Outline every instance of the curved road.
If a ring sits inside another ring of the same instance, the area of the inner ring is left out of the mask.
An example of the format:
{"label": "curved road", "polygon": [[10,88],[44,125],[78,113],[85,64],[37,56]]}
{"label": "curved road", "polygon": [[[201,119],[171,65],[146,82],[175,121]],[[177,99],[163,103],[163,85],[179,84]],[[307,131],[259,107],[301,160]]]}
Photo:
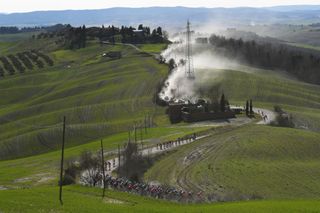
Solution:
{"label": "curved road", "polygon": [[[181,140],[179,144],[177,141],[173,141],[171,145],[166,147],[166,148],[161,149],[158,147],[150,147],[140,150],[141,154],[145,156],[153,154],[155,154],[167,151],[175,148],[179,146],[185,145],[190,143],[195,142],[203,138],[210,136],[211,135],[205,135],[203,136],[199,136],[198,138],[197,136],[195,140]],[[227,121],[224,120],[200,122],[191,125],[213,126],[220,126],[231,125],[240,126],[249,123],[251,119],[247,118],[241,118],[240,121],[238,117],[234,119],[230,119]],[[260,121],[256,123],[262,125],[267,125],[271,123],[276,117],[276,113],[270,110],[265,109],[261,108],[253,108],[254,112],[261,115],[261,117],[267,116],[263,119]],[[110,159],[105,162],[105,166],[107,174],[111,175],[112,171],[116,170],[119,164],[119,160],[117,156],[116,158]]]}

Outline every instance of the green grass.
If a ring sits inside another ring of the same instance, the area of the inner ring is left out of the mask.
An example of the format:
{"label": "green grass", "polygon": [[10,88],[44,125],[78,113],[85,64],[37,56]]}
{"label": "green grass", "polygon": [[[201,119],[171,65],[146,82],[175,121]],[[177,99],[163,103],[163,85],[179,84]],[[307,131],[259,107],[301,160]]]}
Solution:
{"label": "green grass", "polygon": [[167,46],[167,44],[140,44],[142,45],[137,45],[142,51],[150,53],[159,53],[164,50]]}
{"label": "green grass", "polygon": [[156,164],[146,173],[145,178],[149,181],[157,180],[167,184],[190,189],[196,191],[204,191],[208,194],[214,194],[223,200],[234,199],[244,199],[254,197],[273,199],[302,198],[319,198],[320,184],[318,180],[320,176],[320,140],[319,142],[320,133],[294,129],[272,127],[256,125],[250,125],[234,129],[222,129],[214,133],[212,137],[203,140],[183,147],[176,152],[160,161]]}
{"label": "green grass", "polygon": [[[8,188],[18,188],[35,186],[40,185],[55,185],[57,181],[61,151],[53,151],[44,154],[32,156],[30,157],[4,161],[0,161],[0,186]],[[144,130],[142,131],[144,147],[149,146],[153,146],[157,143],[175,139],[179,137],[208,129],[210,127],[201,127],[193,128],[185,126],[180,126],[175,128],[169,127],[160,127],[148,129],[146,134]],[[100,150],[100,139],[95,141],[81,145],[68,148],[65,151],[65,157],[66,161],[77,159],[83,151],[91,151],[95,152]],[[104,150],[108,151],[116,150],[119,144],[121,146],[128,141],[128,132],[116,134],[103,138]],[[138,131],[138,139],[140,144],[140,131]],[[66,139],[66,144],[70,143],[68,136]]]}
{"label": "green grass", "polygon": [[101,198],[101,189],[89,188],[78,186],[66,186],[63,191],[63,199],[65,205],[61,206],[58,200],[58,187],[39,187],[31,189],[0,191],[0,211],[7,212],[95,212],[137,212],[141,213],[158,212],[208,212],[213,213],[217,212],[236,213],[267,213],[271,212],[284,213],[294,213],[298,212],[313,213],[319,212],[320,204],[319,200],[288,200],[280,201],[276,200],[264,201],[233,202],[229,203],[203,204],[198,205],[192,204],[186,205],[143,197],[121,192],[107,191],[104,199]]}
{"label": "green grass", "polygon": [[39,33],[37,32],[27,32],[29,33],[24,33],[8,34],[0,34],[0,42],[14,42],[24,40],[26,40],[32,37],[32,35],[36,35]]}
{"label": "green grass", "polygon": [[[0,80],[0,116],[5,121],[0,128],[0,151],[2,159],[37,154],[57,149],[61,136],[61,126],[41,129],[34,126],[51,125],[61,123],[62,116],[66,115],[68,124],[74,133],[69,132],[70,146],[82,144],[89,142],[83,135],[89,135],[94,138],[98,138],[125,131],[136,122],[143,120],[147,114],[154,116],[154,120],[169,123],[164,119],[164,109],[154,106],[152,100],[156,84],[165,76],[167,69],[166,65],[161,65],[151,56],[142,56],[132,46],[110,45],[101,46],[94,42],[90,42],[87,48],[79,50],[58,50],[49,52],[55,61],[55,66],[42,71],[27,72],[23,75],[17,75]],[[115,50],[122,51],[123,57],[118,60],[109,60],[101,57],[102,53]]]}
{"label": "green grass", "polygon": [[266,70],[256,69],[245,67],[238,68],[246,72],[242,72],[234,70],[199,70],[200,75],[202,72],[211,73],[211,75],[205,74],[206,78],[200,78],[198,84],[201,84],[201,87],[210,91],[210,88],[214,85],[220,85],[220,91],[223,91],[226,96],[230,101],[231,104],[238,104],[244,106],[246,100],[252,99],[255,106],[272,109],[274,105],[280,105],[286,111],[293,114],[298,120],[298,124],[304,126],[308,126],[310,130],[320,131],[320,121],[319,117],[320,113],[320,86],[305,83],[297,81],[277,72]]}
{"label": "green grass", "polygon": [[[142,54],[130,46],[124,45],[109,45],[101,46],[94,41],[90,41],[87,48],[79,50],[67,50],[59,48],[53,39],[41,39],[8,43],[0,42],[1,54],[9,54],[33,48],[46,52],[55,60],[55,66],[42,71],[38,70],[0,79],[0,159],[21,158],[0,161],[0,187],[10,188],[0,192],[0,211],[9,212],[95,212],[103,211],[112,212],[306,212],[317,212],[320,208],[319,199],[320,183],[319,135],[320,123],[320,87],[300,82],[270,71],[241,67],[245,72],[230,70],[211,70],[213,74],[198,82],[205,89],[219,84],[232,104],[244,104],[245,100],[252,98],[255,106],[272,109],[275,104],[281,105],[285,111],[293,114],[296,121],[302,126],[306,125],[311,131],[261,126],[251,124],[241,127],[227,127],[214,129],[212,137],[182,147],[171,154],[165,156],[148,171],[145,176],[146,180],[156,180],[162,183],[197,191],[202,190],[223,200],[235,199],[240,200],[256,197],[269,199],[264,201],[235,202],[230,203],[186,205],[156,200],[124,193],[107,191],[109,198],[122,201],[122,205],[106,203],[99,198],[100,190],[78,186],[69,186],[65,188],[65,204],[62,208],[57,201],[57,184],[62,126],[62,116],[67,115],[67,139],[65,155],[67,160],[76,159],[83,150],[97,151],[100,147],[99,141],[103,137],[105,149],[109,152],[127,141],[127,130],[137,122],[142,122],[146,115],[152,115],[156,127],[149,130],[148,134],[144,134],[144,145],[152,145],[160,141],[168,140],[208,128],[191,128],[185,125],[170,125],[164,109],[153,104],[152,100],[156,84],[167,75],[167,66],[159,64],[152,55]],[[162,44],[139,45],[142,51],[154,54],[166,47]],[[102,59],[101,54],[109,51],[121,51],[123,56],[120,60]],[[53,127],[39,127],[60,124]]]}

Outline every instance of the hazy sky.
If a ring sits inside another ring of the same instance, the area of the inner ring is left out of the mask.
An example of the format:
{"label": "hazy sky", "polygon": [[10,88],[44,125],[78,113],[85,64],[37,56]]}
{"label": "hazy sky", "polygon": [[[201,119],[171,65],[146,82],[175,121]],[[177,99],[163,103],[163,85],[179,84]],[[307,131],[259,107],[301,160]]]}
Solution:
{"label": "hazy sky", "polygon": [[320,4],[320,0],[0,0],[0,13],[24,12],[28,11],[49,10],[81,9],[97,9],[115,7],[138,7],[161,6],[175,6],[198,7],[237,7],[242,6],[259,7],[281,5],[312,4]]}

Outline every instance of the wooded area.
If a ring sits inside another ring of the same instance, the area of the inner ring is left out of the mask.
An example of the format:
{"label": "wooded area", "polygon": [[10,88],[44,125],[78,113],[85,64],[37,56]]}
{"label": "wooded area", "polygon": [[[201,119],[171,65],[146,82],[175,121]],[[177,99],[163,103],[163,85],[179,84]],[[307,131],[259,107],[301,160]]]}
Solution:
{"label": "wooded area", "polygon": [[210,44],[214,46],[217,53],[231,59],[236,59],[251,65],[258,67],[269,69],[286,71],[301,80],[310,83],[320,84],[320,56],[314,53],[291,48],[283,44],[273,43],[258,43],[254,41],[244,41],[241,39],[226,38],[221,36],[213,35],[209,38]]}

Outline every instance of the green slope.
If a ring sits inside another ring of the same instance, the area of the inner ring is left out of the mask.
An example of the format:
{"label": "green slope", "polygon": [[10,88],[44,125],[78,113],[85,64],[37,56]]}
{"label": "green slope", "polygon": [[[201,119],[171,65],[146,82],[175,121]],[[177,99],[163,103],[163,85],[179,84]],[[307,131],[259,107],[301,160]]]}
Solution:
{"label": "green slope", "polygon": [[107,191],[104,199],[101,198],[101,190],[94,188],[90,188],[75,186],[67,186],[63,192],[63,199],[65,205],[61,206],[58,200],[58,187],[44,187],[31,189],[0,191],[0,211],[7,212],[84,212],[120,212],[118,213],[131,212],[147,213],[154,212],[190,212],[194,213],[203,212],[213,213],[217,212],[234,213],[268,213],[272,212],[283,213],[314,213],[319,212],[320,204],[319,200],[298,200],[276,201],[255,201],[207,204],[180,204],[137,196],[130,194],[111,191]]}
{"label": "green slope", "polygon": [[234,129],[223,129],[217,132],[214,132],[212,136],[197,143],[186,146],[169,156],[163,159],[150,169],[145,176],[148,181],[153,181],[157,180],[164,183],[197,191],[203,191],[212,196],[212,199],[225,200],[261,198],[283,199],[284,198],[320,198],[320,184],[319,180],[320,174],[320,133],[294,129],[272,127],[257,125],[250,125]]}
{"label": "green slope", "polygon": [[[205,90],[209,91],[213,85],[219,87],[230,100],[231,104],[245,105],[245,100],[253,99],[254,105],[257,106],[272,109],[274,105],[281,105],[285,111],[293,114],[293,116],[296,120],[297,125],[301,127],[306,127],[311,130],[320,131],[320,86],[304,83],[290,78],[282,73],[266,70],[256,69],[248,67],[238,67],[242,71],[232,70],[199,70],[199,76],[204,73],[205,73],[206,78],[200,78],[201,87]],[[206,94],[210,96],[210,92]]]}
{"label": "green slope", "polygon": [[[70,146],[84,143],[90,141],[84,137],[97,138],[124,131],[131,127],[135,121],[140,121],[148,114],[154,116],[156,123],[158,115],[164,117],[163,110],[153,105],[152,100],[155,89],[155,85],[166,75],[167,67],[158,63],[153,57],[140,52],[129,46],[118,45],[112,46],[107,45],[101,46],[96,42],[91,42],[87,48],[73,51],[67,50],[58,50],[49,52],[56,65],[43,71],[28,72],[23,75],[10,76],[0,80],[0,117],[1,121],[0,132],[0,155],[2,159],[12,157],[31,155],[57,149],[61,136],[61,119],[66,114],[69,127],[67,134]],[[120,60],[113,60],[101,57],[102,53],[110,51],[121,51],[123,56]],[[24,49],[25,44],[18,46]],[[53,126],[48,128],[41,126]]]}
{"label": "green slope", "polygon": [[[118,45],[112,46],[101,46],[92,41],[87,48],[73,51],[58,49],[52,40],[36,40],[28,43],[19,41],[12,46],[2,43],[0,44],[5,50],[2,54],[14,53],[35,47],[47,52],[55,60],[55,66],[41,71],[35,71],[0,79],[0,159],[35,155],[25,158],[0,161],[0,186],[11,190],[0,191],[0,211],[9,212],[25,211],[34,212],[88,212],[97,211],[122,212],[161,212],[317,212],[320,207],[318,202],[320,187],[319,132],[251,125],[238,128],[224,128],[215,131],[212,137],[184,147],[160,160],[145,176],[147,180],[153,180],[197,191],[202,190],[214,198],[223,200],[263,198],[280,199],[310,199],[312,200],[261,201],[217,204],[184,205],[156,200],[115,192],[107,192],[110,199],[120,200],[120,204],[113,204],[101,200],[98,189],[75,186],[66,187],[64,208],[59,206],[56,187],[59,161],[59,149],[61,138],[61,123],[63,114],[67,116],[67,140],[66,159],[76,158],[83,150],[99,150],[99,139],[104,138],[106,150],[111,150],[126,142],[127,130],[136,121],[141,121],[146,114],[153,115],[157,127],[149,132],[147,144],[158,139],[164,140],[178,137],[204,128],[184,128],[180,126],[170,126],[163,109],[154,105],[152,99],[156,84],[167,74],[167,66],[159,64],[152,56],[140,52],[129,46]],[[249,68],[247,73],[231,70],[218,71],[222,74],[209,76],[203,84],[204,88],[219,84],[232,103],[243,104],[246,99],[253,98],[255,106],[270,108],[279,103],[286,111],[293,113],[300,125],[316,131],[320,130],[320,87],[299,82],[268,71],[253,71]],[[101,58],[101,54],[109,51],[122,51],[123,58],[116,60]],[[156,53],[162,49],[164,45],[140,45],[145,52]],[[51,187],[36,187],[42,185]]]}

